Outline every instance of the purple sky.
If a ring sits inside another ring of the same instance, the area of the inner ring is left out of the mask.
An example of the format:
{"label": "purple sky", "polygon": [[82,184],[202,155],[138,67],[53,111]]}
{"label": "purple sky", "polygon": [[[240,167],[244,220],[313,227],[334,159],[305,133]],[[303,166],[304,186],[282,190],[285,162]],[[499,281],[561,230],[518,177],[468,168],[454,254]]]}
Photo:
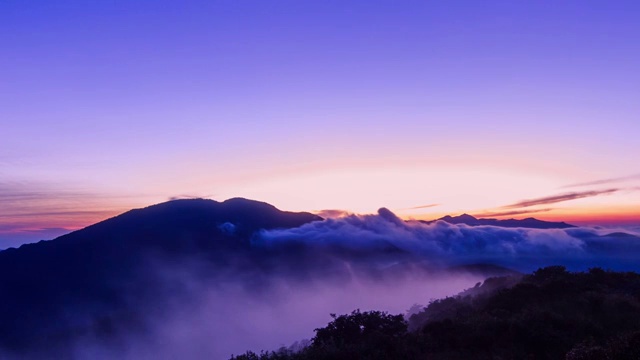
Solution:
{"label": "purple sky", "polygon": [[[75,229],[127,209],[182,196],[201,196],[221,200],[234,196],[256,198],[290,210],[342,209],[368,213],[383,205],[398,211],[432,203],[440,206],[398,212],[408,218],[460,212],[499,212],[502,207],[528,200],[588,191],[617,190],[557,203],[540,205],[544,217],[640,219],[639,169],[640,141],[640,4],[636,1],[448,1],[444,2],[404,1],[22,1],[0,2],[0,246],[11,239],[30,240],[50,236],[49,228]],[[565,185],[593,183],[573,188]]]}

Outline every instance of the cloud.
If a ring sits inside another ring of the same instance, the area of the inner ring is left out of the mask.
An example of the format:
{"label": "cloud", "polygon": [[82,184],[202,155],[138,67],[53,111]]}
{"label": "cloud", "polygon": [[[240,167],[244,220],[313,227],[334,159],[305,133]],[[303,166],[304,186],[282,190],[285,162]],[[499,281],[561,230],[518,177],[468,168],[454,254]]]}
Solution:
{"label": "cloud", "polygon": [[381,209],[377,215],[353,215],[342,218],[313,222],[294,229],[263,231],[253,240],[255,245],[275,248],[295,244],[310,246],[316,249],[339,247],[356,251],[379,251],[393,253],[398,251],[415,256],[435,266],[450,266],[467,263],[487,263],[505,266],[524,271],[532,271],[542,266],[561,264],[580,269],[590,266],[596,266],[640,269],[637,261],[640,257],[640,238],[631,235],[635,242],[623,237],[617,238],[608,231],[591,228],[550,229],[506,228],[495,226],[470,226],[439,221],[427,224],[416,221],[401,221],[387,209]]}
{"label": "cloud", "polygon": [[353,214],[352,213],[346,210],[332,209],[326,209],[324,210],[314,211],[314,214],[326,219],[327,218],[338,218],[346,216]]}
{"label": "cloud", "polygon": [[18,182],[0,182],[0,201],[4,206],[0,211],[6,210],[7,205],[16,206],[21,205],[28,206],[32,205],[45,206],[51,206],[52,203],[65,204],[82,202],[85,206],[88,202],[93,202],[100,201],[105,199],[114,200],[114,198],[129,198],[126,196],[115,196],[111,194],[101,193],[76,188],[72,189],[65,187],[38,183]]}
{"label": "cloud", "polygon": [[498,217],[507,216],[520,215],[536,213],[544,212],[548,212],[554,210],[553,208],[544,208],[546,209],[526,210],[517,210],[509,211],[495,212],[491,212],[479,213],[473,215],[479,218]]}
{"label": "cloud", "polygon": [[199,195],[181,194],[179,195],[172,196],[168,198],[168,201],[171,201],[185,199],[209,199],[214,197],[214,194],[201,196]]}
{"label": "cloud", "polygon": [[640,173],[632,175],[614,178],[610,178],[597,180],[588,182],[578,183],[571,184],[563,186],[562,188],[581,187],[585,186],[600,185],[614,183],[622,182],[630,180],[640,180]]}
{"label": "cloud", "polygon": [[68,200],[84,199],[91,195],[90,193],[86,192],[57,190],[32,186],[18,183],[0,183],[0,201],[4,204],[11,202],[12,203],[17,203],[26,201],[41,200],[45,199]]}
{"label": "cloud", "polygon": [[616,188],[611,188],[613,189],[600,190],[577,192],[573,192],[551,196],[533,199],[525,200],[509,205],[501,207],[508,209],[529,207],[533,206],[557,203],[567,201],[578,199],[603,195],[614,193],[621,190]]}
{"label": "cloud", "polygon": [[71,210],[68,211],[64,210],[57,211],[39,212],[19,213],[8,215],[0,215],[0,218],[5,217],[17,218],[32,217],[46,217],[50,216],[63,217],[104,217],[113,216],[115,212],[108,210],[79,210],[75,211]]}
{"label": "cloud", "polygon": [[400,209],[403,210],[414,210],[428,208],[435,207],[440,205],[442,204],[433,203],[435,204],[430,204],[417,206],[408,208]]}
{"label": "cloud", "polygon": [[30,233],[44,231],[64,231],[68,232],[70,229],[59,227],[28,227],[29,223],[25,222],[16,222],[18,223],[4,224],[0,224],[0,234],[7,233],[15,234],[22,233]]}
{"label": "cloud", "polygon": [[[4,239],[20,239],[23,243],[37,241],[43,238],[51,238],[60,232],[43,231],[40,237],[32,236],[17,236],[20,232],[55,227],[74,229],[111,217],[132,207],[131,201],[133,197],[122,195],[115,196],[111,194],[87,190],[80,187],[73,188],[43,183],[12,181],[0,181],[0,234],[2,242],[0,248],[5,248],[4,244],[9,243]],[[19,244],[15,241],[11,241],[12,245]]]}

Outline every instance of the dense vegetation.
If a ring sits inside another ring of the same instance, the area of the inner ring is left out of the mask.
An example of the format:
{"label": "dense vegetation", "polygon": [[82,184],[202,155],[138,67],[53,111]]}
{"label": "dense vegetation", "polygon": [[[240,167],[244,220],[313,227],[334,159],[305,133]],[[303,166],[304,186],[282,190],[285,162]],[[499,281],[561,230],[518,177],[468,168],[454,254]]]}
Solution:
{"label": "dense vegetation", "polygon": [[571,273],[561,266],[542,268],[528,276],[494,278],[457,296],[434,301],[421,312],[412,316],[407,320],[401,315],[392,315],[382,312],[357,312],[335,317],[326,327],[315,330],[315,336],[307,346],[298,351],[286,349],[258,354],[250,352],[231,358],[236,360],[379,359],[560,359],[575,360],[618,359],[640,359],[640,275],[636,273],[609,272],[596,267],[587,272]]}

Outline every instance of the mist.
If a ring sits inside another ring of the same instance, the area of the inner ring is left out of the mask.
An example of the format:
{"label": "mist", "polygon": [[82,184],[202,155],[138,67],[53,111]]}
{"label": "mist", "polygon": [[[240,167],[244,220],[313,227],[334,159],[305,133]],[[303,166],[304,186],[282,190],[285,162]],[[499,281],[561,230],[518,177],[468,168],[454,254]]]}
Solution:
{"label": "mist", "polygon": [[359,271],[350,272],[346,277],[319,276],[302,281],[297,277],[274,272],[257,286],[228,273],[203,280],[201,276],[200,264],[183,264],[170,266],[156,262],[154,280],[163,284],[162,295],[145,312],[143,331],[132,332],[126,331],[106,342],[95,339],[83,339],[74,344],[73,357],[79,359],[87,358],[162,359],[188,358],[197,359],[227,359],[233,354],[237,355],[247,351],[276,350],[282,347],[301,346],[314,335],[314,329],[328,324],[331,313],[344,314],[356,309],[385,311],[404,314],[416,303],[425,304],[434,299],[454,295],[484,279],[482,275],[467,272],[437,271],[422,269],[382,277]]}

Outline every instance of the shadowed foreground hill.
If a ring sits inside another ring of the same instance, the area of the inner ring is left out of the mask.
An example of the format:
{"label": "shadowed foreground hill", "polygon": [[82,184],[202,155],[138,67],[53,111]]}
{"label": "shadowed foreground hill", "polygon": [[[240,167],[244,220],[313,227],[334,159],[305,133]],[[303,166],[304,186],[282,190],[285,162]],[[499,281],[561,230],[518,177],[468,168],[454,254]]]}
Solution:
{"label": "shadowed foreground hill", "polygon": [[283,349],[278,352],[256,354],[251,352],[231,358],[235,360],[380,359],[527,359],[610,360],[640,359],[640,274],[609,272],[596,268],[584,273],[570,273],[560,266],[543,268],[528,276],[492,278],[458,296],[434,301],[420,313],[411,316],[408,322],[400,315],[391,315],[376,311],[362,313],[358,311],[337,317],[324,328],[316,329],[316,335],[307,347],[298,352]]}
{"label": "shadowed foreground hill", "polygon": [[50,241],[43,241],[0,252],[0,349],[16,351],[45,349],[50,357],[49,348],[88,332],[104,333],[112,331],[111,323],[116,322],[128,328],[135,319],[135,314],[145,302],[157,295],[158,287],[144,271],[148,261],[159,258],[168,263],[176,263],[196,256],[212,266],[221,266],[236,254],[249,251],[251,235],[257,230],[296,227],[322,218],[309,213],[294,213],[281,211],[266,203],[237,198],[222,202],[200,199],[178,200],[134,210]]}

